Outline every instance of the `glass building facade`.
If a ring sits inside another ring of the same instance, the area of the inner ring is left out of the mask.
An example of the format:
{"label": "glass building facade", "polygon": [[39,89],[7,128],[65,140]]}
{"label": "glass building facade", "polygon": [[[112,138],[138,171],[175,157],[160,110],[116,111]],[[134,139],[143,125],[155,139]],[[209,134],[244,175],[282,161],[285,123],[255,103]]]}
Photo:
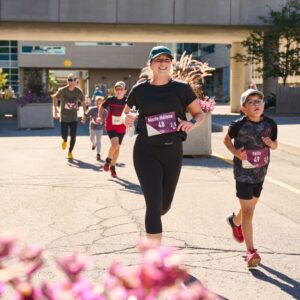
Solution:
{"label": "glass building facade", "polygon": [[18,58],[18,45],[17,41],[0,41],[0,66],[3,70],[3,72],[8,74],[7,80],[7,85],[11,85],[15,92],[19,92],[19,79]]}

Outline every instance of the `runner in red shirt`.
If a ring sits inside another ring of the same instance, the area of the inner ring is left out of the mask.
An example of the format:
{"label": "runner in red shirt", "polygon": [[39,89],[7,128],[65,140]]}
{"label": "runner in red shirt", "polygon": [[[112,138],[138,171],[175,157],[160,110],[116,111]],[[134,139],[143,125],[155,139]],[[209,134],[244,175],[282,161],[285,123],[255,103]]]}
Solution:
{"label": "runner in red shirt", "polygon": [[116,164],[119,154],[120,146],[124,137],[126,129],[121,116],[124,108],[126,104],[127,99],[125,95],[127,91],[125,83],[122,81],[120,81],[115,84],[114,88],[115,96],[109,97],[105,101],[102,106],[99,113],[99,116],[101,119],[105,108],[108,113],[106,119],[106,130],[111,142],[111,145],[109,149],[108,155],[105,161],[104,167],[103,167],[105,171],[111,171],[111,177],[117,177],[115,168]]}

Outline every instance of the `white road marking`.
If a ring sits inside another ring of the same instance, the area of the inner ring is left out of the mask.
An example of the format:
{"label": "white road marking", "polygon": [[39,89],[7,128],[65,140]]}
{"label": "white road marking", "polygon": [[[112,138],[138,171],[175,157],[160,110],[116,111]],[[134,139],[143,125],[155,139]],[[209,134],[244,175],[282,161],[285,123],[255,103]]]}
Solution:
{"label": "white road marking", "polygon": [[[273,178],[269,176],[266,176],[266,180],[275,184],[290,191],[299,195],[300,195],[300,190],[293,187],[287,184]],[[233,160],[224,156],[220,155],[219,153],[213,152],[212,155],[219,158],[224,161],[230,164],[233,164]]]}

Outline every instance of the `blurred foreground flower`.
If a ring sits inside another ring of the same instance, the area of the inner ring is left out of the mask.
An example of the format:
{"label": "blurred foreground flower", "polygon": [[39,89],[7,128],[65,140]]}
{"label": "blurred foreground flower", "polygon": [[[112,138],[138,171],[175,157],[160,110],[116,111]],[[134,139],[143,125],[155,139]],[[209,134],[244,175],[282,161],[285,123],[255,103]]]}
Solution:
{"label": "blurred foreground flower", "polygon": [[[32,277],[43,264],[43,247],[37,246],[17,247],[17,242],[15,238],[10,238],[7,236],[0,236],[0,298],[4,297],[5,289],[5,285],[10,285],[14,290],[14,296],[13,300],[154,300],[158,299],[177,300],[186,300],[219,299],[217,296],[203,287],[200,282],[185,286],[184,282],[188,277],[187,271],[181,266],[182,258],[177,255],[173,249],[166,247],[153,247],[146,241],[141,241],[138,247],[141,254],[141,264],[135,267],[126,267],[117,262],[112,263],[102,284],[94,284],[83,277],[83,272],[89,267],[91,262],[89,258],[83,255],[74,254],[56,259],[57,264],[65,274],[66,278],[55,283],[45,282],[38,284],[32,281]],[[18,251],[12,251],[12,249],[18,249]]]}
{"label": "blurred foreground flower", "polygon": [[202,111],[208,113],[206,112],[211,112],[215,107],[216,102],[212,99],[207,96],[206,96],[202,99],[200,99],[198,100],[201,107]]}

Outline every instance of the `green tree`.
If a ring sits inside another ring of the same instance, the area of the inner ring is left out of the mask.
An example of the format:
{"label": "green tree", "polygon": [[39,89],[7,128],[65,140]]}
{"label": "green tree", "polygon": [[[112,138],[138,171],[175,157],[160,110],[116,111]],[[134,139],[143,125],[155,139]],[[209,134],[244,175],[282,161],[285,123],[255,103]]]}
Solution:
{"label": "green tree", "polygon": [[243,62],[254,65],[256,71],[260,72],[264,78],[277,77],[282,78],[284,86],[286,83],[287,77],[293,75],[300,75],[300,4],[299,0],[289,0],[286,5],[282,7],[280,11],[271,10],[268,17],[259,17],[267,25],[262,29],[255,30],[241,43],[247,52],[245,55],[239,54],[233,57],[236,61]]}
{"label": "green tree", "polygon": [[8,74],[6,73],[4,73],[2,68],[0,68],[0,89],[1,91],[3,87],[4,88],[8,80],[8,78],[7,80]]}
{"label": "green tree", "polygon": [[52,71],[50,71],[48,76],[49,82],[50,92],[53,93],[57,87],[58,81],[57,83],[57,78],[54,72]]}

